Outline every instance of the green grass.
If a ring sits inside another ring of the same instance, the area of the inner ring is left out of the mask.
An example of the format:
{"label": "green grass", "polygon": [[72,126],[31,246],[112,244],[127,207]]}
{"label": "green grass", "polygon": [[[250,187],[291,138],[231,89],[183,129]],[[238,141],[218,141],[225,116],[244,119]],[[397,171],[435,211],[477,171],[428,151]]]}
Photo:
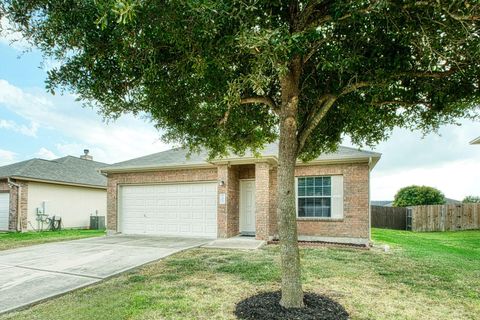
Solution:
{"label": "green grass", "polygon": [[[480,231],[469,231],[453,233],[416,233],[377,229],[372,232],[375,243],[389,245],[392,249],[387,252],[377,249],[367,250],[328,248],[305,248],[301,250],[304,289],[329,296],[344,305],[353,319],[477,319],[480,312]],[[279,262],[279,251],[277,246],[268,246],[259,251],[242,251],[195,249],[183,252],[94,286],[74,292],[23,311],[6,315],[0,319],[230,319],[235,319],[233,312],[237,302],[257,292],[278,289],[280,277]]]}
{"label": "green grass", "polygon": [[4,250],[50,242],[69,240],[91,237],[101,236],[106,233],[102,230],[91,230],[69,229],[71,230],[53,231],[31,232],[12,232],[0,233],[0,250]]}

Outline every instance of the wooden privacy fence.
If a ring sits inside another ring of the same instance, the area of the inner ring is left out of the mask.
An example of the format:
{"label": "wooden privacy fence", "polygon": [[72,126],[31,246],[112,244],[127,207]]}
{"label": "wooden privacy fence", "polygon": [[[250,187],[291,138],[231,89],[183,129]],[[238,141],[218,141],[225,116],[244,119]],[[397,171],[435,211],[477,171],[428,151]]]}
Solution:
{"label": "wooden privacy fence", "polygon": [[480,229],[480,204],[451,204],[449,205],[427,205],[410,207],[408,212],[409,220],[411,219],[411,231],[454,231],[463,230]]}
{"label": "wooden privacy fence", "polygon": [[407,208],[395,207],[371,206],[371,226],[377,228],[381,228],[402,230],[406,230],[407,212]]}

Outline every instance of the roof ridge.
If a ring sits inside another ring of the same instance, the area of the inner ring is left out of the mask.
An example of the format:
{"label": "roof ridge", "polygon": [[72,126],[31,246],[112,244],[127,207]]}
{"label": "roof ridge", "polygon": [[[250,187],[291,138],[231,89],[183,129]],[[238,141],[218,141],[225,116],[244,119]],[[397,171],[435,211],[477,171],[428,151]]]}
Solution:
{"label": "roof ridge", "polygon": [[89,163],[96,163],[102,165],[110,165],[110,164],[93,160],[83,159],[79,157],[70,155],[66,155],[66,156],[55,159],[54,160],[54,161],[66,158],[67,159],[73,159],[79,161],[89,161]]}

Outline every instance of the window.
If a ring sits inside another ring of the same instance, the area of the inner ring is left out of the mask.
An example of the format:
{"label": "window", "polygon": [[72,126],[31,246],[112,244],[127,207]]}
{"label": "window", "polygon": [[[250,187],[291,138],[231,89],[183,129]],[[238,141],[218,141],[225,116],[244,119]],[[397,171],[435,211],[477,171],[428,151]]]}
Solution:
{"label": "window", "polygon": [[298,217],[332,217],[332,181],[331,177],[299,177],[297,183],[298,183],[297,198]]}

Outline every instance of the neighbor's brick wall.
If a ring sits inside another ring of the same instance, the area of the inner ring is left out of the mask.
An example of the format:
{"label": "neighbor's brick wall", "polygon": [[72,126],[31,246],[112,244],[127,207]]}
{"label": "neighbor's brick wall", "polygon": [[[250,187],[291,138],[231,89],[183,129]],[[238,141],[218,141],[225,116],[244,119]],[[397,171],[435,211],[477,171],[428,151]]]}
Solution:
{"label": "neighbor's brick wall", "polygon": [[[18,188],[14,187],[10,188],[8,185],[8,181],[6,180],[0,180],[0,192],[9,192],[10,197],[9,202],[9,230],[17,230],[17,222],[18,214],[17,216],[18,196]],[[27,222],[28,188],[28,182],[24,181],[20,181],[12,179],[12,183],[13,182],[21,186],[22,190],[21,195],[22,196],[21,203],[21,230],[25,230],[27,227]]]}
{"label": "neighbor's brick wall", "polygon": [[[14,182],[18,184],[21,186],[21,199],[20,203],[21,207],[20,214],[20,228],[22,231],[27,230],[28,207],[28,182],[26,181],[18,181],[18,180]],[[15,196],[15,201],[17,201],[16,198]],[[15,222],[16,224],[16,219]]]}
{"label": "neighbor's brick wall", "polygon": [[369,228],[369,167],[367,163],[354,163],[350,164],[327,165],[315,166],[298,166],[295,171],[295,176],[338,175],[343,175],[344,193],[344,215],[342,221],[314,220],[297,220],[298,230],[299,235],[316,237],[341,237],[369,239],[370,235]]}
{"label": "neighbor's brick wall", "polygon": [[107,229],[113,231],[117,231],[117,204],[118,186],[124,184],[138,184],[178,182],[211,181],[217,181],[217,168],[208,168],[204,169],[167,170],[162,171],[144,172],[118,173],[108,174],[107,195]]}

